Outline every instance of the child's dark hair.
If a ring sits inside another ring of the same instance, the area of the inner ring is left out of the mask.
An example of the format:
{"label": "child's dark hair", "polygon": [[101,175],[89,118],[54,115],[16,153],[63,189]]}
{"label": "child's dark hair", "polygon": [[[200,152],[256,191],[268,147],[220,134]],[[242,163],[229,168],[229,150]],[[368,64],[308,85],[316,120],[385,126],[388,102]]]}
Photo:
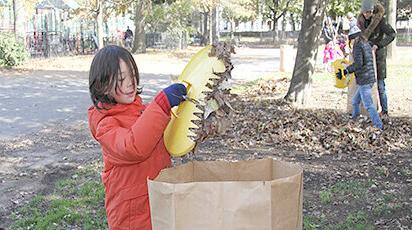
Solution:
{"label": "child's dark hair", "polygon": [[126,64],[130,72],[130,76],[134,76],[136,80],[137,94],[141,94],[141,89],[139,86],[139,75],[137,66],[130,52],[123,48],[118,46],[113,45],[109,45],[98,51],[93,60],[90,68],[89,77],[89,88],[91,99],[94,105],[98,109],[105,109],[104,104],[112,105],[117,104],[115,100],[109,94],[110,90],[115,86],[117,90],[119,78],[118,77],[121,73],[119,62],[121,58]]}

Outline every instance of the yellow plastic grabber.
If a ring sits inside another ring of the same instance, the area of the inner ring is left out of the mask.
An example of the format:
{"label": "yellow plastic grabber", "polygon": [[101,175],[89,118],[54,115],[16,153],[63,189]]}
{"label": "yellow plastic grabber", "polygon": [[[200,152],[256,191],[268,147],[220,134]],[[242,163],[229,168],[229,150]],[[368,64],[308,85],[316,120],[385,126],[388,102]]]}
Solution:
{"label": "yellow plastic grabber", "polygon": [[175,157],[184,155],[190,152],[197,145],[193,139],[197,135],[192,131],[199,128],[194,122],[202,120],[203,112],[200,105],[204,105],[206,94],[211,91],[215,81],[221,78],[215,73],[221,73],[225,72],[226,68],[223,61],[214,56],[210,56],[212,46],[207,46],[194,55],[187,65],[178,79],[178,82],[185,84],[187,88],[187,93],[186,100],[172,110],[173,115],[164,133],[164,140],[166,148],[171,155]]}
{"label": "yellow plastic grabber", "polygon": [[351,82],[354,78],[354,74],[344,75],[343,71],[342,74],[342,79],[338,79],[336,76],[336,73],[344,70],[346,66],[350,65],[351,63],[349,60],[345,59],[336,59],[332,64],[334,71],[333,73],[335,78],[335,87],[340,88],[345,88],[349,86]]}

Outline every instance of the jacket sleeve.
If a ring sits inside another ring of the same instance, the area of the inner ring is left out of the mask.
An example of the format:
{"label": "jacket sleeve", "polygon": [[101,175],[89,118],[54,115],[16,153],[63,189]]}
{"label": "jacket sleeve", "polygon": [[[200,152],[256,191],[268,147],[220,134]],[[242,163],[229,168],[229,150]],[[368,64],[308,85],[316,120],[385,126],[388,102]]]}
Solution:
{"label": "jacket sleeve", "polygon": [[358,43],[360,44],[357,44],[353,51],[354,60],[353,64],[352,64],[345,69],[350,73],[352,73],[361,70],[362,66],[364,65],[364,61],[363,50],[362,44]]}
{"label": "jacket sleeve", "polygon": [[384,35],[382,39],[375,45],[377,45],[379,49],[385,47],[389,44],[395,39],[396,33],[394,29],[388,24],[384,22],[383,23],[381,27],[381,31],[382,31]]}
{"label": "jacket sleeve", "polygon": [[105,155],[113,164],[118,165],[132,164],[139,163],[149,158],[154,149],[163,136],[163,133],[170,119],[170,115],[166,114],[160,106],[156,102],[152,102],[130,128],[125,128],[120,126],[118,121],[114,117],[109,117],[102,120],[97,127],[96,134],[96,138],[103,148]]}

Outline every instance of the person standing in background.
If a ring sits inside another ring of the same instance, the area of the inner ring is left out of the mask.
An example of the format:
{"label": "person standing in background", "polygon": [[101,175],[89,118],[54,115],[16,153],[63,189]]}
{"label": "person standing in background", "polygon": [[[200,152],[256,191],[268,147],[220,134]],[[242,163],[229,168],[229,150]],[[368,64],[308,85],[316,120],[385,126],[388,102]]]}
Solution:
{"label": "person standing in background", "polygon": [[381,116],[388,116],[388,104],[386,91],[385,84],[385,79],[387,74],[386,57],[386,46],[392,42],[395,38],[396,34],[395,30],[388,24],[386,22],[384,17],[385,11],[384,7],[380,3],[373,0],[363,0],[361,7],[361,12],[358,17],[358,26],[362,32],[361,36],[370,43],[374,52],[376,56],[377,73],[378,87],[379,97],[381,108]]}
{"label": "person standing in background", "polygon": [[125,43],[125,47],[129,49],[132,48],[133,38],[133,33],[130,29],[128,25],[127,27],[127,31],[126,29],[124,37]]}

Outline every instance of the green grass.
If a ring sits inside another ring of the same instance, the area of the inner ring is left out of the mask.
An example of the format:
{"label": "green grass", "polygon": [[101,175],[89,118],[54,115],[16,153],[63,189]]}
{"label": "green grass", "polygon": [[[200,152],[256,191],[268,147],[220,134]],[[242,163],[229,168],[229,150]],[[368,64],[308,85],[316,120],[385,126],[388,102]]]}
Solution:
{"label": "green grass", "polygon": [[319,194],[320,200],[322,204],[327,204],[331,202],[332,200],[332,195],[333,195],[332,191],[328,190],[324,191],[321,191]]}
{"label": "green grass", "polygon": [[395,204],[382,202],[378,202],[380,203],[375,204],[372,210],[373,214],[377,216],[387,216],[391,215],[401,209],[403,207],[399,204]]}
{"label": "green grass", "polygon": [[350,213],[341,221],[335,224],[331,224],[327,225],[325,223],[327,220],[326,216],[322,218],[311,216],[304,216],[304,230],[315,230],[319,229],[328,230],[370,230],[374,229],[372,224],[368,220],[368,215],[361,211],[359,211],[354,213]]}
{"label": "green grass", "polygon": [[344,196],[345,195],[351,195],[355,198],[362,198],[365,196],[368,189],[372,184],[372,181],[368,180],[370,181],[352,180],[354,181],[339,182],[332,186],[332,189],[334,192]]}
{"label": "green grass", "polygon": [[[402,202],[395,194],[387,193],[386,194],[380,195],[378,200],[372,204],[372,211],[369,215],[362,211],[351,213],[340,223],[326,225],[327,221],[318,218],[308,217],[304,220],[305,229],[318,229],[317,226],[325,226],[320,229],[334,230],[345,229],[366,230],[373,229],[373,225],[369,221],[374,217],[387,217],[395,214],[399,212],[404,208],[410,209],[412,206],[403,206]],[[349,205],[367,199],[369,195],[368,192],[374,181],[370,180],[350,180],[348,181],[341,181],[319,192],[319,196],[320,204],[325,207],[333,201],[349,201]]]}
{"label": "green grass", "polygon": [[401,201],[393,194],[384,194],[381,199],[377,200],[379,201],[374,204],[373,210],[372,208],[372,213],[377,216],[386,216],[391,215],[396,212],[402,209]]}
{"label": "green grass", "polygon": [[401,171],[402,174],[407,177],[412,177],[412,171],[408,168],[402,168]]}
{"label": "green grass", "polygon": [[306,230],[314,230],[318,229],[319,224],[323,221],[318,217],[310,216],[304,216],[303,222],[304,228]]}
{"label": "green grass", "polygon": [[376,173],[381,177],[387,177],[388,172],[388,168],[385,166],[377,166],[376,169]]}
{"label": "green grass", "polygon": [[89,165],[83,169],[78,170],[75,175],[68,179],[64,179],[57,182],[55,190],[51,194],[45,195],[37,195],[26,205],[20,208],[13,214],[15,221],[10,227],[10,229],[70,229],[74,228],[87,229],[108,229],[104,206],[104,189],[101,183],[99,175],[100,170],[97,164]]}
{"label": "green grass", "polygon": [[357,211],[359,212],[349,214],[346,218],[346,219],[339,223],[335,225],[330,225],[325,228],[325,230],[370,230],[374,229],[373,225],[372,224],[368,222],[368,215],[361,211]]}
{"label": "green grass", "polygon": [[354,180],[352,181],[345,181],[339,182],[333,185],[329,188],[325,190],[320,191],[319,193],[319,197],[321,204],[326,205],[324,204],[329,204],[333,199],[337,199],[338,200],[344,197],[350,197],[354,199],[361,199],[365,197],[369,187],[372,185],[372,181],[362,181]]}

